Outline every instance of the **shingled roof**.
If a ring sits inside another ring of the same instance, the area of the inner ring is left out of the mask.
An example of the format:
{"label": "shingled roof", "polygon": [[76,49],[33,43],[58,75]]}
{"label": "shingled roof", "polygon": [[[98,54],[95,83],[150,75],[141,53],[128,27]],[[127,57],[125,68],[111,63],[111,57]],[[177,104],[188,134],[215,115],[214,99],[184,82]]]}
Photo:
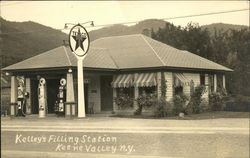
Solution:
{"label": "shingled roof", "polygon": [[[187,51],[179,50],[163,43],[157,41],[146,36],[139,34],[135,34],[133,35],[129,35],[108,37],[104,37],[91,42],[89,51],[85,58],[83,62],[84,67],[91,68],[122,70],[130,69],[164,67],[169,68],[192,69],[196,69],[222,71],[233,71],[228,68],[216,63],[194,54]],[[76,58],[69,48],[64,46],[62,46],[30,58],[15,64],[8,66],[2,70],[23,70],[43,68],[75,67],[77,64]]]}

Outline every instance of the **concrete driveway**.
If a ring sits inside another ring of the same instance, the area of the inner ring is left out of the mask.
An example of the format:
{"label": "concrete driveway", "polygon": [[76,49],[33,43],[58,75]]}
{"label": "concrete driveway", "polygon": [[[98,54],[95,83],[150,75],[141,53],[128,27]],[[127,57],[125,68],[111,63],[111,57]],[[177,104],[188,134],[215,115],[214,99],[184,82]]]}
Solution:
{"label": "concrete driveway", "polygon": [[[54,157],[132,157],[206,157],[210,158],[219,157],[249,157],[249,119],[246,114],[236,113],[229,114],[223,113],[213,113],[214,116],[209,117],[205,115],[200,115],[190,116],[183,119],[178,118],[156,119],[125,118],[113,117],[90,117],[83,119],[70,119],[51,117],[43,119],[39,119],[35,117],[21,118],[9,119],[11,118],[4,118],[1,120],[2,126],[1,137],[2,135],[2,157]],[[44,142],[36,142],[39,138],[43,138]],[[104,141],[94,142],[99,139],[104,139]],[[108,142],[112,137],[115,141]],[[73,138],[80,141],[74,142]],[[72,142],[69,141],[72,136]],[[232,116],[231,118],[224,115]],[[238,115],[237,117],[233,116],[232,115]],[[218,117],[223,115],[224,117]]]}

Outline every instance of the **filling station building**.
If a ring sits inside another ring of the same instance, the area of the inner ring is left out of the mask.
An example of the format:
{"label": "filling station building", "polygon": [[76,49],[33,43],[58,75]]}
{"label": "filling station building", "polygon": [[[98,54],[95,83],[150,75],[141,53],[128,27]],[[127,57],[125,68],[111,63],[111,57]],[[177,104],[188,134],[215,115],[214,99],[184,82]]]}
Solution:
{"label": "filling station building", "polygon": [[[163,43],[157,41],[141,34],[128,35],[108,37],[104,37],[91,42],[89,51],[83,61],[85,101],[85,108],[87,114],[89,106],[93,108],[94,113],[99,113],[108,111],[119,112],[130,112],[135,111],[136,105],[136,101],[134,101],[134,109],[123,111],[119,109],[114,100],[121,92],[126,93],[130,96],[136,99],[143,91],[149,94],[155,94],[161,97],[161,89],[162,79],[164,79],[166,86],[166,100],[171,101],[176,93],[183,93],[189,96],[192,88],[201,85],[206,85],[206,92],[202,97],[208,99],[209,93],[225,86],[225,73],[233,70],[228,68],[194,54],[187,51],[179,50]],[[26,106],[25,110],[26,114],[38,114],[39,109],[38,102],[39,94],[38,92],[39,78],[43,77],[46,81],[46,89],[47,113],[55,113],[54,107],[59,90],[61,78],[65,78],[67,82],[65,87],[66,91],[65,101],[66,105],[73,105],[65,107],[65,115],[77,115],[77,59],[68,46],[61,46],[7,67],[2,70],[11,74],[11,104],[17,103],[17,79],[20,75],[24,77],[24,83],[25,91],[29,93],[29,97],[26,100]],[[11,109],[12,113],[17,109]]]}

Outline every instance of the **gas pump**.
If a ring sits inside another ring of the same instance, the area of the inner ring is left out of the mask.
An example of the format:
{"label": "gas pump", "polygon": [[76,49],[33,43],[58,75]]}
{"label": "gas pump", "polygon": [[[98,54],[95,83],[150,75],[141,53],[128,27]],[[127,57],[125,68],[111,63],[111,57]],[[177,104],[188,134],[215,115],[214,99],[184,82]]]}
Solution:
{"label": "gas pump", "polygon": [[18,109],[16,117],[17,116],[21,116],[25,117],[24,110],[23,112],[24,102],[25,95],[24,88],[24,77],[22,76],[18,76],[20,77],[17,77],[18,82],[18,86],[17,90],[18,88],[17,101]]}
{"label": "gas pump", "polygon": [[58,114],[60,115],[64,115],[65,111],[65,106],[64,104],[66,100],[66,79],[64,78],[63,77],[60,81],[59,91],[58,98],[58,104],[57,102],[58,106]]}
{"label": "gas pump", "polygon": [[39,81],[38,90],[38,94],[39,110],[39,118],[44,118],[46,116],[47,112],[47,99],[46,84],[46,80],[43,78],[42,77]]}

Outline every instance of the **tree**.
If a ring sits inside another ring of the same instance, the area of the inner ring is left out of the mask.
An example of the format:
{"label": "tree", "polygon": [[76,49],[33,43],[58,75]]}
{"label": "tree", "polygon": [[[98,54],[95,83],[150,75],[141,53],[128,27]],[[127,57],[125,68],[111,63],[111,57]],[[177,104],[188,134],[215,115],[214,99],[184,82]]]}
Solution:
{"label": "tree", "polygon": [[170,23],[166,23],[165,28],[159,28],[159,30],[155,32],[151,29],[151,36],[152,38],[167,44],[181,50],[186,50],[228,67],[233,69],[235,71],[227,74],[226,81],[226,86],[229,93],[233,94],[237,94],[250,96],[250,51],[250,33],[249,29],[233,30],[232,29],[227,31],[214,28],[213,36],[207,29],[203,29],[196,23],[190,22],[186,27],[182,28],[179,26],[175,26]]}

